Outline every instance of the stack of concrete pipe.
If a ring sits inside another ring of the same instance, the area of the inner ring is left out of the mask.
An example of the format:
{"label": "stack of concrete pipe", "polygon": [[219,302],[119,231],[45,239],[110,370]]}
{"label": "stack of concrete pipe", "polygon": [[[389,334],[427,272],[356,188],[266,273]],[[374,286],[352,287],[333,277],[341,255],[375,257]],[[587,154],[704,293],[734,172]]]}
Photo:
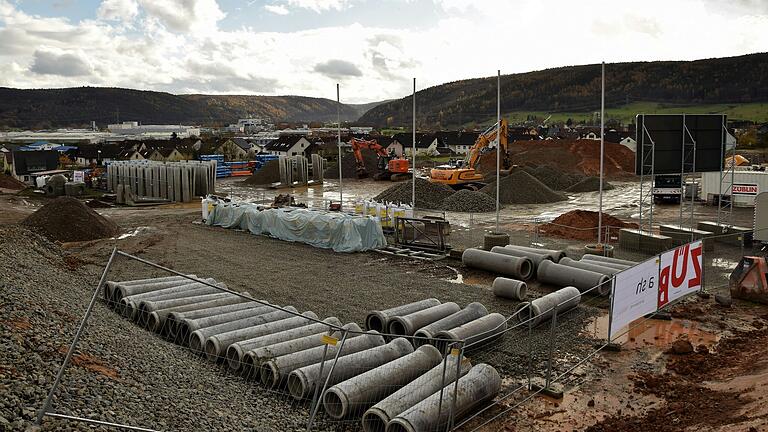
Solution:
{"label": "stack of concrete pipe", "polygon": [[566,252],[563,250],[557,250],[515,245],[510,244],[503,247],[507,249],[506,253],[511,255],[528,257],[537,265],[546,260],[552,261],[558,263],[562,258],[566,257]]}
{"label": "stack of concrete pipe", "polygon": [[216,161],[196,161],[162,162],[141,160],[143,161],[114,161],[107,166],[107,183],[109,190],[117,193],[116,201],[124,204],[126,193],[138,199],[165,200],[176,202],[191,202],[193,196],[205,196],[215,192]]}
{"label": "stack of concrete pipe", "polygon": [[558,315],[577,307],[581,299],[581,293],[579,289],[575,287],[564,287],[564,288],[536,299],[530,302],[521,303],[517,308],[517,316],[520,322],[525,322],[529,320],[532,326],[536,326],[551,319],[557,310]]}
{"label": "stack of concrete pipe", "polygon": [[528,280],[534,275],[534,266],[533,262],[529,257],[523,256],[513,256],[508,254],[488,251],[480,249],[470,248],[465,250],[462,256],[462,261],[464,265],[471,268],[475,268],[512,277],[519,280]]}
{"label": "stack of concrete pipe", "polygon": [[[281,307],[243,297],[227,291],[226,286],[211,279],[202,279],[189,275],[106,283],[104,294],[110,305],[122,304],[140,324],[216,361],[225,358],[230,368],[269,388],[286,390],[296,399],[310,399],[318,387],[328,384],[320,400],[330,418],[339,419],[362,416],[364,430],[419,430],[444,425],[453,403],[454,385],[458,377],[457,414],[462,415],[498,394],[500,379],[491,366],[481,364],[472,368],[468,359],[450,355],[444,359],[440,349],[426,343],[413,344],[406,338],[415,335],[423,338],[461,340],[469,344],[500,334],[507,327],[504,317],[498,314],[490,314],[481,303],[471,303],[462,309],[454,303],[428,299],[369,314],[366,325],[403,332],[406,337],[385,336],[375,330],[364,331],[355,323],[342,324],[336,316],[321,320],[311,311],[300,313],[293,306]],[[445,404],[439,409],[439,401],[442,391]],[[332,374],[330,365],[334,360],[336,364]]]}
{"label": "stack of concrete pipe", "polygon": [[582,293],[595,287],[597,294],[604,296],[609,295],[611,290],[610,281],[610,277],[605,274],[590,270],[568,266],[568,265],[545,261],[539,265],[537,272],[537,279],[541,282],[561,287],[572,286],[578,288]]}

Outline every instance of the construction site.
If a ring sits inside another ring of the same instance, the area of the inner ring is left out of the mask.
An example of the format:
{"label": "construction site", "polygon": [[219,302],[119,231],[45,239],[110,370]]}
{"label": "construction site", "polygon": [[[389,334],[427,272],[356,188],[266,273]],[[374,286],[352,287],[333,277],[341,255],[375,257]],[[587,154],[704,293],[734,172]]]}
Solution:
{"label": "construction site", "polygon": [[[720,192],[713,202],[701,173],[679,170],[677,203],[667,203],[654,179],[663,174],[661,158],[648,173],[627,146],[605,143],[602,170],[600,140],[560,140],[506,143],[505,121],[483,132],[465,159],[441,164],[393,155],[373,141],[360,140],[338,161],[275,158],[249,177],[215,178],[216,163],[117,163],[105,172],[107,192],[96,198],[34,194],[7,180],[0,198],[0,297],[4,354],[0,364],[0,430],[226,430],[503,431],[576,430],[597,431],[768,430],[766,345],[768,317],[767,265],[762,250],[768,201],[756,193],[751,206],[736,205],[736,158],[715,157]],[[638,143],[638,158],[650,154]]]}

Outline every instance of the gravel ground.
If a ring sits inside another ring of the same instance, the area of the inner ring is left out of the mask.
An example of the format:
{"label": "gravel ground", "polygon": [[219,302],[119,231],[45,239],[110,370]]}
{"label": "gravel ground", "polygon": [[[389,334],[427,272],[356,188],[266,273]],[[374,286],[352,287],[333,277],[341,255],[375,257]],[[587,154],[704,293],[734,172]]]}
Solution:
{"label": "gravel ground", "polygon": [[[129,232],[139,226],[152,227],[117,242],[121,249],[173,268],[224,281],[229,287],[283,305],[293,305],[300,310],[313,310],[321,317],[336,316],[343,321],[362,322],[368,309],[389,307],[431,296],[465,305],[476,300],[486,305],[490,311],[510,315],[517,303],[493,297],[487,282],[450,283],[462,265],[453,259],[430,263],[386,257],[375,253],[342,254],[230,230],[191,224],[197,217],[197,210],[111,209],[106,211]],[[128,424],[171,430],[293,430],[305,428],[308,404],[289,401],[284,396],[270,393],[124,320],[99,301],[79,347],[75,365],[69,367],[53,407],[55,411]],[[0,363],[1,384],[9,395],[1,406],[5,430],[24,429],[43,400],[114,242],[105,240],[71,245],[64,251],[44,239],[19,228],[2,228],[0,244],[15,260],[0,263],[3,322],[3,357]],[[488,362],[510,378],[522,377],[526,370],[524,338],[528,330],[510,332],[503,340],[470,355],[474,362]],[[575,338],[591,309],[584,309],[558,339],[558,356],[577,357],[591,346],[586,339]],[[110,273],[110,279],[117,280],[161,275],[138,262],[120,258]],[[535,359],[540,364],[547,342],[548,327],[534,329]],[[357,422],[331,423],[320,417],[319,430],[357,429]],[[47,419],[45,430],[77,428],[73,423]],[[460,269],[474,281],[487,281],[492,275]],[[552,289],[533,286],[530,292],[540,294]]]}
{"label": "gravel ground", "polygon": [[495,199],[484,193],[467,190],[460,190],[444,199],[441,205],[441,209],[446,211],[465,212],[488,212],[496,210],[496,206]]}
{"label": "gravel ground", "polygon": [[[512,171],[509,176],[503,177],[502,176],[499,189],[500,199],[501,204],[518,204],[549,203],[568,200],[565,195],[554,191],[540,181],[523,170]],[[496,179],[480,189],[480,192],[486,193],[495,199],[496,195]]]}

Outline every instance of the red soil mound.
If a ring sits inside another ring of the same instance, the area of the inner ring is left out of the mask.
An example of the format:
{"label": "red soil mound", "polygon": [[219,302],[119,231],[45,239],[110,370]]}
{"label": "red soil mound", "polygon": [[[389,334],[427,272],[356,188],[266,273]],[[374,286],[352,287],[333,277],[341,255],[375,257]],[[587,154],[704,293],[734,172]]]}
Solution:
{"label": "red soil mound", "polygon": [[[535,141],[516,141],[510,147],[510,157],[513,164],[525,166],[549,165],[564,172],[573,173],[578,173],[589,176],[599,175],[600,151],[600,142],[596,140],[537,140]],[[614,179],[628,178],[634,176],[634,167],[635,155],[631,150],[620,144],[605,142],[604,172],[606,177]],[[495,154],[489,155],[495,168]],[[486,165],[481,162],[482,167]]]}
{"label": "red soil mound", "polygon": [[[544,234],[563,238],[581,240],[597,240],[598,212],[582,210],[574,210],[566,213],[562,214],[550,223],[545,224],[541,229]],[[607,236],[610,227],[611,231],[616,234],[618,228],[636,228],[639,226],[634,223],[627,223],[609,214],[603,212],[603,237]]]}

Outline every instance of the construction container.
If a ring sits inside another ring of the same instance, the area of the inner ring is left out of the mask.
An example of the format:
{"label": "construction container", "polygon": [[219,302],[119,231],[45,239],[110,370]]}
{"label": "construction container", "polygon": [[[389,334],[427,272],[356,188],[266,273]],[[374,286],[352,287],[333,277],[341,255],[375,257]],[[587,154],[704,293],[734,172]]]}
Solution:
{"label": "construction container", "polygon": [[[709,203],[716,204],[721,193],[724,201],[728,201],[733,194],[733,206],[738,207],[753,207],[755,199],[758,193],[768,191],[768,172],[763,171],[743,170],[738,169],[734,172],[724,172],[722,176],[722,189],[721,186],[721,174],[718,172],[710,172],[702,173],[701,188],[701,197]],[[731,189],[731,178],[733,175],[733,193]]]}

